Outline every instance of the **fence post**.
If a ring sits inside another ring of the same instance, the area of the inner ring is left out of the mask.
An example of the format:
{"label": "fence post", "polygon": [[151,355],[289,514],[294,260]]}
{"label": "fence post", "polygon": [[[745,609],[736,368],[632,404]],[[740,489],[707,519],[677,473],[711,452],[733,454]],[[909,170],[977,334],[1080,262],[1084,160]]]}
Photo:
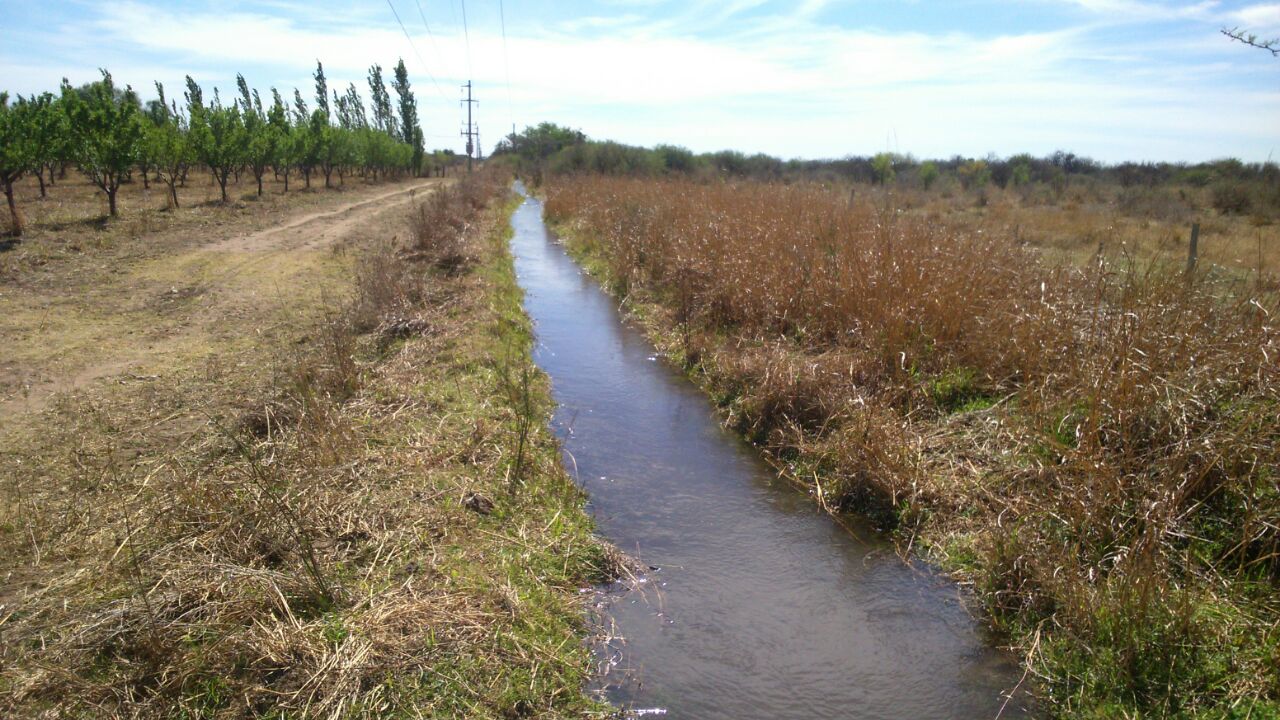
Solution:
{"label": "fence post", "polygon": [[1197,266],[1198,254],[1198,242],[1200,230],[1200,222],[1193,222],[1191,232],[1186,271],[1188,275],[1194,272]]}

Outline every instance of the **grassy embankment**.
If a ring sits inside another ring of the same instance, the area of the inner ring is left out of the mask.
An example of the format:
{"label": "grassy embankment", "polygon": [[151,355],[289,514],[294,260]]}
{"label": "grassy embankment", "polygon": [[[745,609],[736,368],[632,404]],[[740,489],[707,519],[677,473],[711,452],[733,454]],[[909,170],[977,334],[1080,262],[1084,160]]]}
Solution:
{"label": "grassy embankment", "polygon": [[1005,233],[969,232],[874,201],[812,186],[581,177],[550,180],[546,210],[575,250],[643,318],[657,342],[718,400],[732,425],[766,450],[785,474],[808,486],[824,508],[869,513],[903,542],[970,582],[994,623],[1024,652],[1053,713],[1071,717],[1278,717],[1280,708],[1280,342],[1278,285],[1265,272],[1213,267],[1184,278],[1181,258],[1104,244],[1086,265],[1055,260]]}
{"label": "grassy embankment", "polygon": [[591,666],[578,590],[612,573],[612,555],[593,537],[582,494],[565,474],[544,420],[550,402],[543,378],[529,368],[529,329],[505,244],[511,203],[490,203],[504,188],[492,181],[438,192],[400,218],[414,226],[406,241],[332,253],[324,274],[272,275],[290,291],[319,283],[334,292],[322,306],[305,292],[281,328],[244,326],[193,356],[175,351],[149,360],[154,375],[124,377],[58,395],[44,412],[8,415],[0,437],[0,573],[0,707],[7,718],[46,715],[77,717],[580,717],[603,712],[583,691]]}

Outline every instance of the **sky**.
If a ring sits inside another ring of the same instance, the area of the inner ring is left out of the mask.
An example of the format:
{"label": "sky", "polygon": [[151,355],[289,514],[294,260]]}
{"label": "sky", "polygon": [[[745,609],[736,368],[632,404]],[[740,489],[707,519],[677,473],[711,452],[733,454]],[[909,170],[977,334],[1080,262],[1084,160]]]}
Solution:
{"label": "sky", "polygon": [[1201,161],[1233,156],[1251,162],[1280,160],[1280,57],[1228,40],[1218,30],[1239,27],[1268,38],[1280,36],[1280,1],[1046,0],[597,0],[264,0],[0,0],[0,89],[23,94],[56,89],[63,76],[76,85],[97,78],[100,66],[150,99],[157,80],[179,98],[185,74],[231,98],[238,71],[267,97],[273,85],[289,97],[296,86],[314,107],[312,72],[321,59],[332,89],[354,82],[367,100],[367,68],[376,62],[388,71],[403,57],[415,89],[428,147],[463,150],[461,84],[473,80],[481,142],[487,150],[512,128],[550,121],[580,129],[590,137],[643,145],[671,143],[702,152],[727,149],[803,158],[833,158],[889,151],[925,158],[1049,153],[1061,149],[1104,161]]}

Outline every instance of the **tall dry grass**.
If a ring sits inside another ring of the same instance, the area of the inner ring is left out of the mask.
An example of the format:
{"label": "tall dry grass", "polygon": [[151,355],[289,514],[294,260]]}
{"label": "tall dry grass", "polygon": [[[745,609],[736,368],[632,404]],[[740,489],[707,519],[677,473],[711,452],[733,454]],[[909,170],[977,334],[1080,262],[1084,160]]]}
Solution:
{"label": "tall dry grass", "polygon": [[[514,438],[518,419],[503,406],[502,387],[483,365],[497,288],[477,273],[444,272],[406,257],[438,248],[418,235],[408,248],[380,243],[357,260],[353,298],[333,311],[304,344],[284,351],[274,381],[249,397],[236,397],[234,377],[224,372],[200,385],[174,387],[175,405],[145,412],[106,398],[80,402],[41,457],[35,443],[4,472],[0,546],[8,557],[0,590],[0,716],[136,718],[589,716],[592,705],[580,692],[587,654],[576,642],[577,588],[600,561],[581,502],[548,436]],[[466,200],[452,205],[459,235],[440,235],[465,257],[493,262],[501,215],[482,212],[504,189],[500,178],[477,179],[445,194]],[[517,452],[532,469],[525,491],[515,495],[495,478]],[[157,437],[156,425],[191,415],[180,438]],[[488,494],[484,517],[465,503]],[[424,336],[389,353],[389,343],[410,335]]]}
{"label": "tall dry grass", "polygon": [[558,179],[547,188],[547,213],[620,293],[656,306],[660,330],[727,408],[733,423],[768,450],[793,477],[810,484],[825,507],[866,510],[974,581],[994,619],[1027,646],[1044,630],[1032,663],[1061,709],[1112,707],[1176,714],[1280,701],[1280,614],[1274,594],[1280,578],[1280,301],[1273,278],[1208,268],[1186,277],[1179,258],[1138,259],[1121,254],[1096,256],[1087,266],[1051,264],[1010,237],[952,231],[900,213],[891,204],[859,202],[816,186],[577,177]]}

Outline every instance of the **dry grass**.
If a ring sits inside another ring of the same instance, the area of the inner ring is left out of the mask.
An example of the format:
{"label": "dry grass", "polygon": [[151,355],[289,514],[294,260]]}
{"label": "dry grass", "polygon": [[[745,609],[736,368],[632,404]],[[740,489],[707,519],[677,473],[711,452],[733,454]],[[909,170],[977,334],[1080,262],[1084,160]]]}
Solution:
{"label": "dry grass", "polygon": [[813,186],[582,178],[557,180],[548,190],[547,211],[618,293],[647,308],[653,329],[723,403],[732,423],[768,450],[786,472],[811,485],[824,507],[866,511],[973,582],[995,621],[1028,649],[1044,633],[1030,662],[1062,714],[1221,716],[1233,709],[1275,714],[1280,699],[1280,610],[1275,601],[1280,572],[1280,297],[1274,277],[1264,271],[1203,266],[1192,278],[1181,275],[1181,260],[1108,234],[1086,263],[1063,262],[1027,248],[1022,237],[937,223],[876,196],[857,200]]}
{"label": "dry grass", "polygon": [[[352,301],[339,304],[300,347],[279,350],[270,382],[260,386],[232,363],[211,363],[202,372],[154,381],[133,392],[81,393],[67,397],[40,422],[5,433],[0,537],[5,581],[0,603],[0,713],[8,717],[581,717],[598,709],[582,692],[591,665],[581,638],[578,587],[608,573],[612,560],[591,535],[581,494],[560,467],[558,448],[539,422],[528,440],[526,481],[513,492],[505,477],[526,420],[508,403],[491,357],[514,346],[518,362],[527,363],[527,341],[500,232],[508,207],[487,208],[493,183],[468,213],[459,243],[476,262],[468,271],[442,274],[426,264],[393,259],[408,252],[386,243],[363,256]],[[529,412],[546,412],[545,387],[538,386],[540,403]]]}

